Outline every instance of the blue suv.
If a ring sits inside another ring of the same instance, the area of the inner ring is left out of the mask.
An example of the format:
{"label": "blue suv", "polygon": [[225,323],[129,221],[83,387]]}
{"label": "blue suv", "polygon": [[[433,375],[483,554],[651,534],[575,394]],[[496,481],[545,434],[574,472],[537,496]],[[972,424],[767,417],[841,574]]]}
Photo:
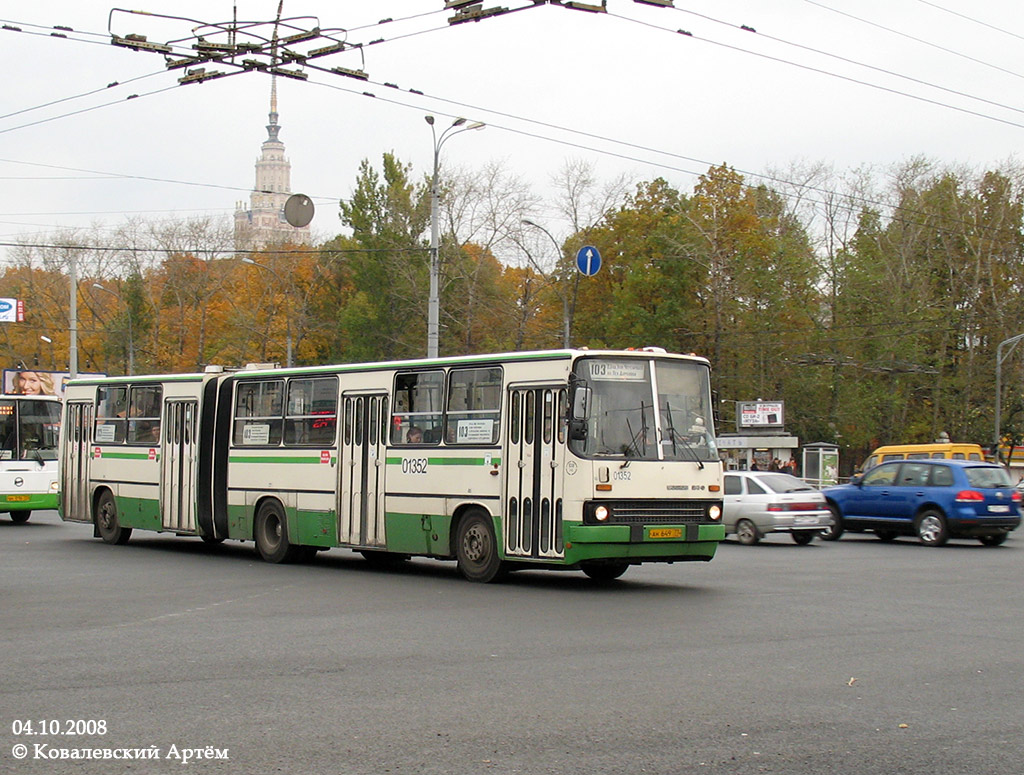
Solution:
{"label": "blue suv", "polygon": [[891,541],[901,535],[916,535],[924,545],[941,546],[950,538],[976,538],[987,546],[999,546],[1021,522],[1020,506],[1021,492],[1014,487],[1006,470],[1000,466],[976,461],[942,460],[908,460],[883,463],[847,484],[824,488],[823,492],[833,513],[834,526],[821,534],[823,539],[836,540],[845,532],[873,531],[882,541]]}

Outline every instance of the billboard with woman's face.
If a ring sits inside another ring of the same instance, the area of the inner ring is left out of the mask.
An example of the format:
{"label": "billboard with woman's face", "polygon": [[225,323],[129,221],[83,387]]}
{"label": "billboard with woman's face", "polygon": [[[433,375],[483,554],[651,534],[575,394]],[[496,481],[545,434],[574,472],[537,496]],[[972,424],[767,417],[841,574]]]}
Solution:
{"label": "billboard with woman's face", "polygon": [[[3,393],[11,395],[53,395],[63,398],[65,385],[70,378],[70,373],[24,369],[16,370],[6,368],[3,372]],[[106,376],[102,374],[81,374],[78,376]]]}

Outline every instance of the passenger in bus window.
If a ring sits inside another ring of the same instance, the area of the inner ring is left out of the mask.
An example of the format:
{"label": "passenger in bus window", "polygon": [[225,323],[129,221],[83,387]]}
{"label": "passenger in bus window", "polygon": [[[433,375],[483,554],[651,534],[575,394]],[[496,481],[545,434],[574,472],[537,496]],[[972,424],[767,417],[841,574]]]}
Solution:
{"label": "passenger in bus window", "polygon": [[410,426],[407,432],[406,443],[411,444],[419,444],[423,443],[423,430],[416,426]]}

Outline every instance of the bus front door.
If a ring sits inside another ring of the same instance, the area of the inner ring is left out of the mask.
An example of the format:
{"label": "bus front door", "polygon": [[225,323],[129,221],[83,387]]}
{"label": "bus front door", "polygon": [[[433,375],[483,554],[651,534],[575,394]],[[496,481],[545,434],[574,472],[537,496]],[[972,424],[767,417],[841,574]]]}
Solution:
{"label": "bus front door", "polygon": [[343,423],[340,455],[338,497],[339,543],[350,546],[383,548],[386,544],[384,514],[385,450],[389,420],[386,394],[343,395]]}
{"label": "bus front door", "polygon": [[198,408],[197,401],[168,400],[165,404],[164,418],[161,436],[160,489],[162,524],[165,529],[191,533],[196,531],[196,450],[197,446],[196,431]]}
{"label": "bus front door", "polygon": [[93,421],[93,403],[89,402],[69,402],[66,407],[65,430],[67,441],[63,449],[63,458],[60,464],[60,486],[61,512],[66,520],[89,521],[92,513],[89,501],[89,474],[91,455],[91,432]]}
{"label": "bus front door", "polygon": [[514,388],[510,389],[508,418],[506,466],[505,549],[507,555],[537,558],[558,558],[564,556],[562,524],[562,466],[564,462],[564,432],[559,419],[564,412],[561,407],[565,400],[565,388]]}

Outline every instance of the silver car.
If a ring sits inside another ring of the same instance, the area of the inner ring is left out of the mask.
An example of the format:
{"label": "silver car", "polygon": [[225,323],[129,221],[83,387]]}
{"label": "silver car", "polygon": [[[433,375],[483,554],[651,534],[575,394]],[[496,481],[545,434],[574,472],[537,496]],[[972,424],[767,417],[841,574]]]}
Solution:
{"label": "silver car", "polygon": [[816,535],[833,524],[831,513],[823,494],[812,486],[789,474],[772,472],[729,471],[725,473],[723,518],[727,533],[734,533],[739,543],[749,546],[758,543],[765,534],[772,532],[790,532],[795,542],[801,545],[809,544]]}

